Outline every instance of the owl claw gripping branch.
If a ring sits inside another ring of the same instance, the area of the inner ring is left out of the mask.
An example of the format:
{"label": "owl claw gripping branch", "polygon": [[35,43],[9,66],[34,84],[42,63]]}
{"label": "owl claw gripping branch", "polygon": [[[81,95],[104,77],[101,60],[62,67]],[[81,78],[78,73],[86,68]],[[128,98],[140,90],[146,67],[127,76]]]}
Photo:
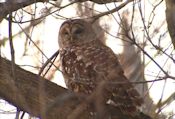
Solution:
{"label": "owl claw gripping branch", "polygon": [[[103,95],[105,96],[106,104],[111,100],[112,104],[121,111],[122,115],[129,115],[132,117],[134,117],[138,111],[138,107],[144,102],[133,86],[125,76],[122,67],[121,67],[117,57],[110,48],[106,46],[99,40],[92,27],[92,24],[84,20],[80,19],[75,19],[73,20],[69,20],[64,22],[61,27],[59,33],[59,42],[58,40],[60,51],[60,57],[61,67],[67,88],[72,91],[76,93],[80,93],[84,94],[88,96],[95,92],[100,83],[104,81],[110,83],[105,86],[105,90]],[[136,119],[135,117],[130,119]]]}

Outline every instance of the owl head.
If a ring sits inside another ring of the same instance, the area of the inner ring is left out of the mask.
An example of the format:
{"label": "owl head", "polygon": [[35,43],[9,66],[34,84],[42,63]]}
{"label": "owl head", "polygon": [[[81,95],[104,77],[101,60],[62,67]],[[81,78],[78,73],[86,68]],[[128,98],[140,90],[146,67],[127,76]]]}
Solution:
{"label": "owl head", "polygon": [[73,45],[80,45],[84,44],[88,42],[96,39],[96,35],[93,28],[92,29],[92,25],[91,23],[86,21],[82,19],[74,19],[72,20],[68,20],[64,22],[61,26],[59,31],[59,35],[58,39],[59,47],[62,48],[69,47]]}

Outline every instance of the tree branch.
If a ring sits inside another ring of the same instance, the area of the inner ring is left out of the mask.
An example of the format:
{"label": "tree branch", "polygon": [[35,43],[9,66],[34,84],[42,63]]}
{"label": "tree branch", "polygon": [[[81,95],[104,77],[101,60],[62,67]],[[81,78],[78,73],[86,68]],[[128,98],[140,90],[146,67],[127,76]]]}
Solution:
{"label": "tree branch", "polygon": [[10,13],[22,8],[30,5],[34,3],[41,2],[46,2],[46,0],[25,0],[18,2],[18,0],[12,0],[12,1],[1,3],[0,4],[0,23],[3,19],[4,18]]}
{"label": "tree branch", "polygon": [[122,0],[78,0],[76,1],[83,2],[89,1],[100,4],[105,4],[115,2],[122,2]]}
{"label": "tree branch", "polygon": [[114,12],[118,11],[131,2],[135,1],[133,0],[127,0],[127,1],[121,4],[117,7],[111,10],[109,10],[107,11],[93,16],[92,18],[94,21],[102,17],[103,16],[114,13]]}
{"label": "tree branch", "polygon": [[[79,95],[75,95],[75,94],[61,87],[56,84],[49,81],[37,75],[23,69],[14,64],[16,73],[16,79],[12,78],[11,62],[0,57],[0,97],[7,101],[21,110],[25,111],[34,116],[39,117],[43,119],[65,119],[76,109],[86,103],[86,99],[83,97]],[[121,115],[121,110],[117,109],[112,106],[109,105],[105,107],[110,113],[111,119],[122,118],[127,115]],[[93,119],[95,115],[91,116],[89,111],[94,110],[94,106],[89,110],[85,110],[82,112],[80,117],[79,115],[79,119]],[[140,117],[140,116],[144,119],[151,119],[149,116],[145,115],[141,112],[137,115]],[[129,117],[125,117],[129,119],[131,118]]]}
{"label": "tree branch", "polygon": [[[85,99],[81,96],[80,95],[76,95],[73,93],[61,87],[54,83],[50,82],[50,81],[30,72],[23,69],[16,65],[14,65],[16,73],[15,76],[16,79],[13,78],[11,67],[11,62],[5,59],[0,57],[0,97],[7,101],[18,108],[19,109],[29,113],[30,115],[42,118],[43,119],[67,119],[70,114],[76,109],[80,109],[82,105],[86,103]],[[91,116],[89,111],[94,109],[90,108],[92,109],[88,110],[85,110],[81,112],[79,119],[93,119],[95,115]],[[105,108],[110,109],[110,114],[115,115],[113,116],[117,115],[117,117],[121,116],[120,111],[109,106]],[[114,118],[111,119],[115,119],[115,116]]]}
{"label": "tree branch", "polygon": [[59,119],[66,119],[67,115],[76,107],[78,103],[80,103],[79,99],[73,94],[69,92],[65,89],[41,77],[37,75],[24,70],[16,65],[15,66],[16,72],[15,77],[16,75],[16,80],[12,78],[11,63],[11,62],[0,57],[0,97],[22,110],[23,110],[34,116],[39,117],[43,119],[57,119],[59,116]]}

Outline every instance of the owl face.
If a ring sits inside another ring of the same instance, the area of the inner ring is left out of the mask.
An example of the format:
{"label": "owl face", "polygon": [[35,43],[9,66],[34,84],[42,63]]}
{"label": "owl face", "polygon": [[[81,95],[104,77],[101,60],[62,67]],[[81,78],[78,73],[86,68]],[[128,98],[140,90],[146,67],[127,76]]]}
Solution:
{"label": "owl face", "polygon": [[91,24],[81,19],[75,19],[73,20],[69,20],[63,23],[61,27],[60,26],[59,36],[59,40],[58,40],[60,48],[70,47],[70,46],[78,44],[80,45],[90,41],[96,38],[94,37],[96,36]]}

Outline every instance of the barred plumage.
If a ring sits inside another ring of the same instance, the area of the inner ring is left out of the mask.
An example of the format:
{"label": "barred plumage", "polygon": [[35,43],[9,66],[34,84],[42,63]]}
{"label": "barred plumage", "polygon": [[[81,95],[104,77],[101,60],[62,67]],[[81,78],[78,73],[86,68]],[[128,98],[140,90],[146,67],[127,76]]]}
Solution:
{"label": "barred plumage", "polygon": [[123,69],[121,67],[117,57],[112,51],[109,47],[105,46],[97,37],[90,23],[84,20],[78,19],[73,20],[69,20],[63,23],[60,29],[59,33],[59,37],[60,57],[61,65],[65,82],[68,88],[69,89],[75,92],[84,94],[89,95],[94,92],[96,88],[101,83],[99,82],[106,81],[110,83],[105,88],[107,93],[105,98],[108,100],[111,100],[112,104],[126,114],[128,113],[132,113],[136,112],[138,106],[139,106],[143,103],[142,99],[129,81],[124,75]]}

